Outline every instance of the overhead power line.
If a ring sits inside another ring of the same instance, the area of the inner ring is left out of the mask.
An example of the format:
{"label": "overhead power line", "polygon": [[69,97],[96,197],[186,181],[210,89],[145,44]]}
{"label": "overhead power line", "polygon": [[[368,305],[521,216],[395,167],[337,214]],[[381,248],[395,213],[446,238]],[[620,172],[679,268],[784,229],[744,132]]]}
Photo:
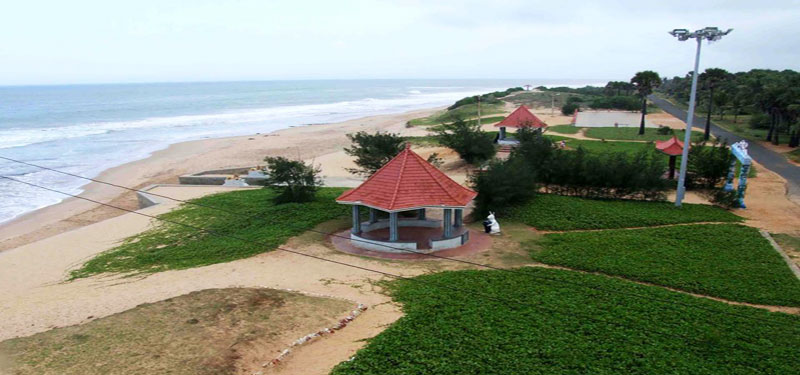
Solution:
{"label": "overhead power line", "polygon": [[[644,331],[650,333],[678,338],[684,340],[689,344],[696,344],[701,346],[708,344],[689,336],[659,330],[645,329],[618,322],[601,319],[574,311],[567,312],[557,309],[550,308],[537,304],[532,304],[514,299],[502,298],[492,295],[445,284],[432,282],[418,278],[405,276],[326,258],[278,246],[276,250],[323,261],[407,281],[416,282],[423,284],[480,297],[495,302],[503,303],[505,307],[524,306],[540,311],[571,316],[580,316],[581,318],[608,325],[636,331]],[[234,239],[250,245],[270,246],[265,243],[261,243],[233,235],[220,233],[209,229],[156,216],[98,201],[93,199],[28,182],[6,176],[0,175],[0,178],[68,196],[137,215],[199,231],[220,237]],[[726,345],[732,349],[749,352],[769,357],[773,355],[745,346]],[[741,343],[751,345],[754,343],[747,341]]]}
{"label": "overhead power line", "polygon": [[[425,256],[430,258],[441,259],[493,270],[518,274],[523,274],[529,277],[570,286],[575,286],[590,289],[595,291],[630,296],[664,304],[672,308],[676,306],[701,310],[717,314],[721,314],[776,325],[781,325],[769,319],[754,317],[738,313],[685,303],[678,301],[664,299],[647,296],[638,293],[619,290],[590,285],[583,283],[559,279],[533,274],[524,270],[504,268],[467,260],[443,256],[433,253],[429,253],[398,247],[382,245],[387,248]],[[145,191],[109,182],[87,177],[64,171],[2,156],[1,159],[66,175],[127,190],[166,199],[185,204],[228,213],[241,219],[243,216],[241,212],[195,202],[190,200],[180,199],[156,193]],[[367,243],[371,242],[313,229],[307,231],[329,236]],[[244,216],[246,220],[264,215],[259,214]]]}

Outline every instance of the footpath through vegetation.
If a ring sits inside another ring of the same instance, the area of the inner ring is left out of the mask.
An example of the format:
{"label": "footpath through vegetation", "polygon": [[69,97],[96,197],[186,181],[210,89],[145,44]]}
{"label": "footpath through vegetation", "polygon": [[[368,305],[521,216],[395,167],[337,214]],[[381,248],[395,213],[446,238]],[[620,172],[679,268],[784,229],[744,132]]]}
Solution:
{"label": "footpath through vegetation", "polygon": [[[405,316],[374,339],[350,361],[341,363],[332,374],[402,374],[423,372],[433,374],[585,373],[600,374],[735,374],[792,373],[800,350],[800,320],[799,316],[692,296],[682,291],[720,297],[732,301],[791,306],[800,304],[800,282],[756,229],[737,224],[742,218],[715,206],[687,205],[678,210],[668,203],[619,200],[598,200],[542,194],[509,210],[507,225],[518,222],[564,233],[543,233],[538,239],[519,242],[535,260],[569,269],[519,268],[513,271],[459,271],[439,273],[388,283],[393,298],[404,305]],[[645,281],[655,285],[644,285],[633,281]],[[638,227],[673,225],[655,228]]]}

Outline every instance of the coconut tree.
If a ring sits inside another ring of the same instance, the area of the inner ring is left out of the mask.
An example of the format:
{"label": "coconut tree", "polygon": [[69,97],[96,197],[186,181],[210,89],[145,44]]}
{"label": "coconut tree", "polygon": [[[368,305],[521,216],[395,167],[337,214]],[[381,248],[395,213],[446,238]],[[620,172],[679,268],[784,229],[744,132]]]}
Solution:
{"label": "coconut tree", "polygon": [[730,73],[723,69],[719,68],[709,68],[700,74],[699,78],[708,92],[708,108],[706,122],[704,132],[704,140],[708,140],[710,136],[710,131],[711,115],[713,111],[714,99],[714,89],[724,82],[730,77]]}
{"label": "coconut tree", "polygon": [[647,112],[647,96],[651,94],[655,88],[661,84],[661,79],[658,73],[649,70],[645,71],[637,72],[631,80],[631,83],[636,90],[638,95],[642,98],[642,113],[639,132],[638,135],[643,135],[645,131],[645,116]]}

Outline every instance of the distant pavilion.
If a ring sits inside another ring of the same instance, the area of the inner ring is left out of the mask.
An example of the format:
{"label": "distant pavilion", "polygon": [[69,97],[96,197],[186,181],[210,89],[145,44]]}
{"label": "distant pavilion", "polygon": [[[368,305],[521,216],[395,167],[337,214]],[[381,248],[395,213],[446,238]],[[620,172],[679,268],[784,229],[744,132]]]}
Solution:
{"label": "distant pavilion", "polygon": [[[414,152],[406,145],[405,149],[396,156],[357,188],[347,191],[337,198],[337,203],[352,205],[352,227],[350,235],[352,245],[363,249],[387,252],[402,252],[406,250],[434,251],[458,247],[469,241],[469,232],[463,225],[463,210],[475,197],[477,193],[459,184]],[[443,209],[443,220],[435,220],[425,217],[428,208]],[[369,209],[368,221],[362,223],[361,206]],[[388,213],[388,219],[379,219],[379,212]],[[402,212],[412,213],[400,218]]]}
{"label": "distant pavilion", "polygon": [[507,127],[518,128],[529,128],[542,129],[549,126],[541,120],[530,111],[525,105],[522,105],[500,122],[494,125],[496,127],[500,127],[499,132],[498,143],[502,145],[514,145],[518,143],[517,141],[507,139],[506,129]]}

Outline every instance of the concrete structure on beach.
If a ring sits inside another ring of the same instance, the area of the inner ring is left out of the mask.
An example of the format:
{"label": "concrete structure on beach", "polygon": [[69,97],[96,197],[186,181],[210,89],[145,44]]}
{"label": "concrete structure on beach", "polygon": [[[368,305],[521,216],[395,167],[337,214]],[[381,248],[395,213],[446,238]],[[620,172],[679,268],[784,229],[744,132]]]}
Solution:
{"label": "concrete structure on beach", "polygon": [[[358,187],[345,192],[337,199],[338,203],[351,205],[353,225],[350,236],[352,245],[365,249],[384,252],[402,252],[406,250],[429,252],[462,246],[469,241],[469,231],[463,226],[463,210],[475,197],[477,193],[459,184],[415,153],[406,144],[406,148]],[[431,208],[444,210],[442,220],[428,219],[425,211]],[[369,209],[368,221],[362,223],[361,207]],[[388,213],[388,218],[383,219],[378,216]],[[402,219],[400,213],[406,214]]]}

